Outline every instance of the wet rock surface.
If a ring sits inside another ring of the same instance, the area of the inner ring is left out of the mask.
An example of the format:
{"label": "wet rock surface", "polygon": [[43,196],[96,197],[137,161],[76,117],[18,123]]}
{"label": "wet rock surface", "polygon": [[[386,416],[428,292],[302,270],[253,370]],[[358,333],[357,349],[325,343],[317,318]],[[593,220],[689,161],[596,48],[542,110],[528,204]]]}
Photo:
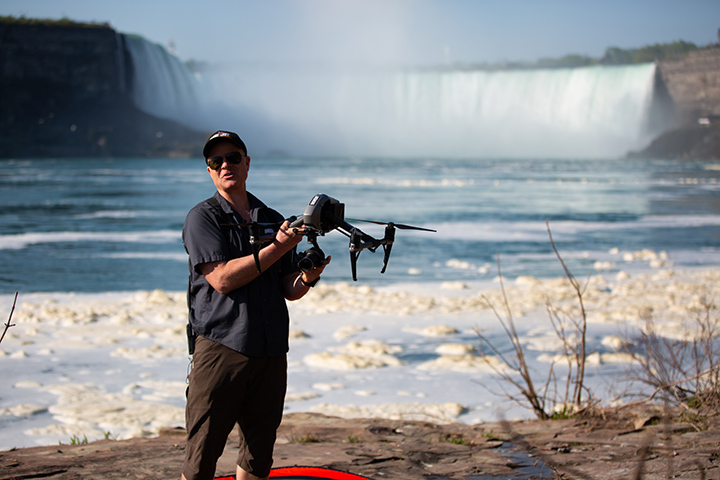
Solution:
{"label": "wet rock surface", "polygon": [[720,160],[720,125],[716,124],[708,126],[691,125],[669,131],[664,133],[652,141],[647,147],[640,151],[627,153],[629,158],[661,159],[678,160],[702,160],[713,161]]}
{"label": "wet rock surface", "polygon": [[[379,419],[345,419],[309,413],[287,414],[280,429],[275,452],[275,467],[304,465],[329,467],[377,479],[471,479],[475,480],[560,478],[569,479],[661,479],[670,478],[693,479],[720,479],[720,419],[706,419],[702,427],[679,422],[679,412],[664,412],[654,406],[626,412],[604,412],[588,418],[547,421],[536,420],[486,423],[474,425],[455,424],[439,425],[425,422]],[[165,430],[159,437],[98,441],[83,445],[60,445],[29,448],[0,452],[0,480],[39,478],[64,479],[89,478],[129,478],[140,479],[179,478],[184,454],[184,430]],[[235,469],[236,437],[233,433],[218,464],[217,475],[232,475]]]}

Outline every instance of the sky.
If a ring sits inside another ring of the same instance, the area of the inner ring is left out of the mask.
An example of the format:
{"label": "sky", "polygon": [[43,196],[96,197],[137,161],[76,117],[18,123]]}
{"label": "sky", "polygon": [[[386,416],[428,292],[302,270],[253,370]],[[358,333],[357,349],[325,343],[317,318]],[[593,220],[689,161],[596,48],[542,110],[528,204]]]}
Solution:
{"label": "sky", "polygon": [[573,54],[601,57],[607,47],[634,48],[652,44],[684,40],[703,46],[716,42],[720,21],[720,0],[505,0],[229,0],[1,0],[0,14],[38,18],[67,18],[78,21],[106,22],[118,32],[138,35],[165,46],[172,44],[180,59],[212,62],[323,63],[418,66],[529,61]]}

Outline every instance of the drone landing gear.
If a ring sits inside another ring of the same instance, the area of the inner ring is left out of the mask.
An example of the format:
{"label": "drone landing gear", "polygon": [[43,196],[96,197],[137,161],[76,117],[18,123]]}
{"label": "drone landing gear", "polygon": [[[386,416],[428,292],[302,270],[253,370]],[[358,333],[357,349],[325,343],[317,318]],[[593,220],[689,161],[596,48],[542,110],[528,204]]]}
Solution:
{"label": "drone landing gear", "polygon": [[381,274],[384,274],[387,266],[392,248],[394,242],[395,234],[395,225],[391,222],[385,227],[385,241],[386,241],[383,245],[384,255],[382,267]]}
{"label": "drone landing gear", "polygon": [[361,252],[366,249],[374,253],[380,245],[383,247],[384,256],[381,274],[385,273],[394,241],[395,235],[395,225],[392,223],[388,223],[385,229],[385,235],[383,239],[376,239],[366,234],[354,227],[350,227],[350,239],[349,246],[352,276],[354,281],[357,281],[357,260]]}

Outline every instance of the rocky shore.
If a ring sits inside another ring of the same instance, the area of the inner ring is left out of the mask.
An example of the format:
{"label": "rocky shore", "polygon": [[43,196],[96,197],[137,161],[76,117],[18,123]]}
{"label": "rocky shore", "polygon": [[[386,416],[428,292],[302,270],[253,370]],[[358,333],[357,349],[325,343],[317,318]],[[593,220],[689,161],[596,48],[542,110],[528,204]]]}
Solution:
{"label": "rocky shore", "polygon": [[676,127],[661,134],[642,150],[628,153],[629,158],[653,158],[679,160],[720,160],[720,47],[715,46],[692,52],[681,58],[660,62],[658,66],[662,80],[661,84],[672,100],[675,118],[678,123]]}
{"label": "rocky shore", "polygon": [[[720,418],[707,419],[701,427],[680,421],[681,411],[646,405],[624,410],[603,410],[581,418],[544,421],[534,420],[484,423],[473,425],[378,419],[347,419],[308,413],[287,414],[283,421],[275,451],[276,466],[308,465],[329,467],[377,479],[409,480],[414,479],[551,479],[716,479],[720,479]],[[86,444],[45,446],[0,452],[0,480],[43,478],[61,480],[83,478],[105,479],[120,478],[146,479],[179,478],[184,448],[184,431],[167,429],[159,437],[99,441]],[[234,473],[236,435],[232,435],[218,465],[217,476]]]}
{"label": "rocky shore", "polygon": [[643,150],[628,153],[628,158],[640,158],[682,160],[720,160],[720,125],[690,125],[666,132],[655,139]]}

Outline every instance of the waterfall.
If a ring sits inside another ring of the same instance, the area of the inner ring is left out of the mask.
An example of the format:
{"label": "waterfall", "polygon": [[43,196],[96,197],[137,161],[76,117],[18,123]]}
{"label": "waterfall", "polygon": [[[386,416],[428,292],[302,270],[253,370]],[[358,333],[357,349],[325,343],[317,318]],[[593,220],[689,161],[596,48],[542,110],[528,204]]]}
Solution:
{"label": "waterfall", "polygon": [[[208,100],[215,99],[214,114],[251,136],[250,143],[262,149],[296,153],[374,155],[406,155],[472,157],[566,157],[587,158],[616,157],[642,147],[669,125],[671,115],[658,106],[665,100],[657,91],[658,73],[654,63],[630,66],[504,71],[474,71],[346,72],[300,69],[289,71],[248,66],[239,70],[226,66],[220,71],[206,71],[202,79]],[[658,115],[667,117],[667,122],[659,121]]]}
{"label": "waterfall", "polygon": [[133,101],[138,108],[147,113],[158,117],[175,120],[193,127],[193,118],[200,106],[200,95],[198,82],[185,66],[176,56],[172,55],[162,46],[148,41],[141,37],[133,35],[123,35],[128,55],[130,74],[130,89]]}
{"label": "waterfall", "polygon": [[503,72],[463,72],[407,75],[397,79],[395,102],[390,116],[402,124],[413,125],[422,138],[432,138],[431,143],[446,140],[446,147],[456,154],[488,152],[492,155],[527,156],[547,155],[562,156],[581,154],[595,156],[616,155],[647,139],[646,116],[652,101],[655,65],[645,65],[637,67],[592,68]]}
{"label": "waterfall", "polygon": [[124,36],[129,58],[130,88],[135,104],[149,114],[178,121],[199,130],[211,131],[221,128],[239,131],[255,154],[403,156],[594,158],[624,156],[628,151],[642,148],[672,123],[670,103],[655,64],[512,71],[388,71],[348,70],[305,66],[283,67],[253,64],[227,64],[204,70],[196,78],[181,62],[162,47],[136,36]]}

